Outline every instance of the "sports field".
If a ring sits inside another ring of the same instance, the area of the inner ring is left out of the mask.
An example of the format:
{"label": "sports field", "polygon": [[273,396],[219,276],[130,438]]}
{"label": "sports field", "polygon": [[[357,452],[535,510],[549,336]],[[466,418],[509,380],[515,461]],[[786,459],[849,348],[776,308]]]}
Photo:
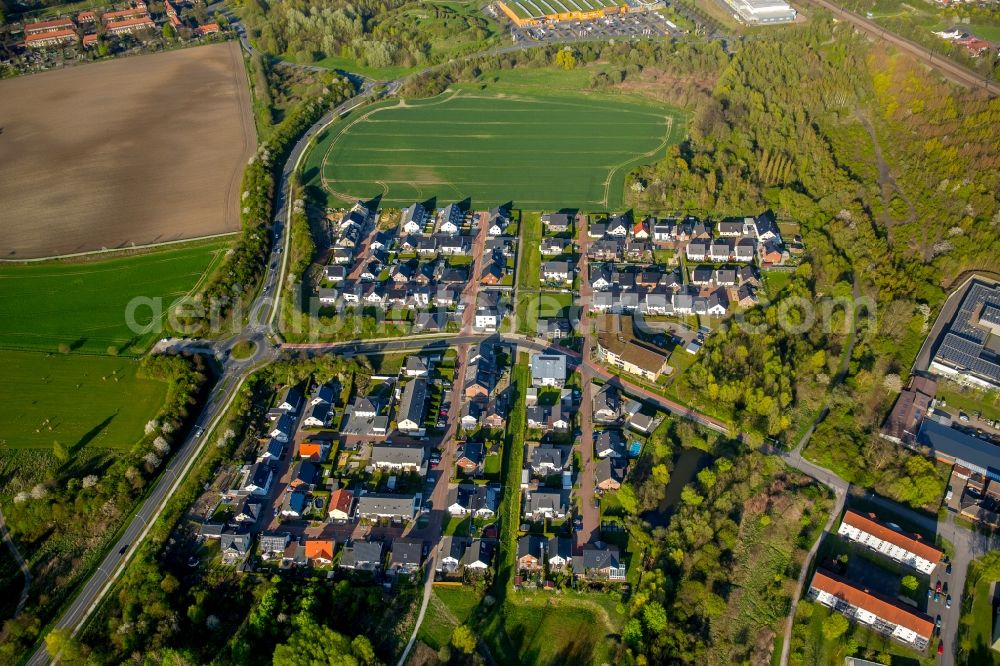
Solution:
{"label": "sports field", "polygon": [[438,202],[471,198],[476,207],[485,207],[512,201],[515,207],[532,210],[548,210],[565,207],[599,210],[620,208],[623,198],[624,177],[630,168],[659,159],[669,144],[681,140],[680,116],[672,110],[616,99],[569,96],[531,96],[459,92],[420,101],[388,102],[366,109],[321,133],[304,166],[308,182],[320,185],[339,203],[382,195],[382,205],[403,206],[437,197]]}
{"label": "sports field", "polygon": [[[44,262],[33,264],[0,264],[0,348],[56,352],[63,343],[73,350],[103,354],[113,345],[122,353],[142,352],[160,332],[136,333],[126,323],[126,310],[131,300],[145,297],[161,303],[165,315],[171,303],[194,288],[206,273],[220,261],[230,244],[224,240],[186,244],[179,247],[112,259],[81,262]],[[148,306],[135,311],[135,320],[142,325],[150,322],[151,310]]]}
{"label": "sports field", "polygon": [[76,355],[45,354],[36,352],[0,351],[4,380],[0,385],[0,402],[8,407],[0,411],[0,448],[50,448],[56,439],[69,448],[86,445],[104,448],[129,448],[143,436],[145,423],[156,415],[163,406],[167,391],[166,382],[136,378],[138,362],[133,359]]}

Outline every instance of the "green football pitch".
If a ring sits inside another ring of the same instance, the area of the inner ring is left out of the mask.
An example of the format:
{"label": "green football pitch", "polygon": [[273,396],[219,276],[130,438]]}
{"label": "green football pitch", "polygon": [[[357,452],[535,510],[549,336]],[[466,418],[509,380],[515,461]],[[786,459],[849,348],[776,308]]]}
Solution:
{"label": "green football pitch", "polygon": [[305,181],[323,187],[332,203],[340,204],[382,196],[381,204],[398,207],[433,199],[444,202],[470,198],[477,208],[512,202],[517,209],[544,210],[567,208],[602,210],[621,208],[625,176],[630,168],[662,158],[667,146],[680,140],[682,122],[679,111],[616,99],[561,96],[534,96],[482,95],[463,91],[420,101],[392,101],[366,108],[321,132],[304,166]]}

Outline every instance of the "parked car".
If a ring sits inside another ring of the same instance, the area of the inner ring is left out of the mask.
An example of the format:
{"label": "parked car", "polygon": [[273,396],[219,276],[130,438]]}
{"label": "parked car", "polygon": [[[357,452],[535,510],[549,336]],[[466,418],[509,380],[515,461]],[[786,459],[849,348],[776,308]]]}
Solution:
{"label": "parked car", "polygon": [[937,654],[940,656],[944,654],[944,645],[942,640],[938,645]]}
{"label": "parked car", "polygon": [[935,592],[933,598],[934,602],[936,603],[940,602],[941,598],[940,592]]}
{"label": "parked car", "polygon": [[969,422],[970,420],[969,416],[963,412],[961,412],[959,416],[959,419],[964,422]]}
{"label": "parked car", "polygon": [[929,600],[932,598],[933,594],[933,590],[932,588],[928,588],[928,590],[927,595]]}
{"label": "parked car", "polygon": [[936,592],[941,592],[942,590],[942,581],[939,579],[936,584],[935,589]]}
{"label": "parked car", "polygon": [[949,561],[946,567],[946,574],[950,575],[952,572],[952,565]]}
{"label": "parked car", "polygon": [[947,595],[945,603],[946,607],[950,609],[952,605],[952,599],[951,594]]}
{"label": "parked car", "polygon": [[935,622],[935,626],[936,628],[940,628],[942,623],[941,616],[937,614]]}

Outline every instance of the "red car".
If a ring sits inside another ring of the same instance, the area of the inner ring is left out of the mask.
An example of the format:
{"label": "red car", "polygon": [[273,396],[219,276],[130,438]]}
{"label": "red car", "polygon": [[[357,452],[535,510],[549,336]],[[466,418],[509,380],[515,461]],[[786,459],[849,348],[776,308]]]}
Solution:
{"label": "red car", "polygon": [[941,592],[942,590],[942,582],[939,580],[938,579],[935,590],[937,592]]}
{"label": "red car", "polygon": [[939,643],[937,653],[939,656],[944,654],[944,648],[943,641]]}

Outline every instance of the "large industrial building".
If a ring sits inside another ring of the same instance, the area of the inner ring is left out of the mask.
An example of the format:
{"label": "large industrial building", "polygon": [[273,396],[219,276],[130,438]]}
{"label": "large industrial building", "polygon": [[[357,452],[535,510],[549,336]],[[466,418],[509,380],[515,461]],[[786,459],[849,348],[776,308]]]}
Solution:
{"label": "large industrial building", "polygon": [[947,464],[956,464],[996,481],[1000,481],[1000,447],[982,439],[965,433],[931,418],[924,418],[917,436],[917,445],[928,447],[936,459]]}
{"label": "large industrial building", "polygon": [[786,23],[794,21],[796,17],[796,11],[783,0],[726,0],[727,4],[734,10],[738,18],[744,22],[752,25],[765,24]]}
{"label": "large industrial building", "polygon": [[593,20],[627,12],[636,6],[633,0],[500,0],[496,3],[500,10],[518,26],[531,26],[553,21]]}
{"label": "large industrial building", "polygon": [[987,389],[1000,389],[1000,284],[975,279],[969,286],[958,310],[948,324],[930,363],[929,372],[948,377],[959,382],[972,384]]}

